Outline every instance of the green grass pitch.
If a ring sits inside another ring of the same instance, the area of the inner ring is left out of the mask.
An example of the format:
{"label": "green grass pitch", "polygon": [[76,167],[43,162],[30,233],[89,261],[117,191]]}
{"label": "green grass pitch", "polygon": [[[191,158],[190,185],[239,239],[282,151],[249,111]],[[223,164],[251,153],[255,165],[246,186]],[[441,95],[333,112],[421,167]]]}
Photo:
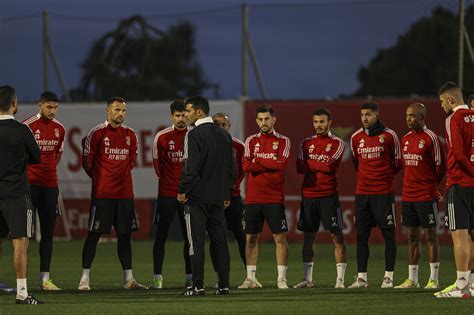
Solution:
{"label": "green grass pitch", "polygon": [[[55,242],[51,274],[55,282],[64,291],[54,292],[41,292],[37,289],[39,269],[38,245],[35,241],[30,244],[29,292],[48,303],[40,306],[14,306],[14,295],[0,292],[0,315],[11,314],[196,314],[342,314],[363,313],[386,314],[441,313],[474,314],[474,298],[464,299],[439,300],[433,297],[432,292],[422,289],[404,290],[380,289],[384,266],[383,246],[371,245],[369,264],[369,289],[333,289],[336,276],[332,245],[317,245],[314,272],[315,289],[276,290],[276,268],[273,244],[261,243],[257,276],[265,288],[245,291],[235,289],[245,278],[245,270],[238,256],[236,243],[230,241],[231,261],[231,296],[213,296],[216,277],[208,260],[206,264],[206,297],[181,297],[183,282],[182,244],[178,242],[167,242],[164,272],[164,290],[128,291],[121,288],[122,274],[114,243],[100,243],[91,272],[91,292],[80,292],[76,290],[81,273],[81,241]],[[134,275],[138,281],[150,285],[152,277],[152,241],[133,241],[133,263]],[[456,277],[451,247],[441,247],[440,283],[444,287],[452,283]],[[302,280],[301,244],[290,244],[288,279],[290,286]],[[0,279],[14,286],[15,282],[11,261],[12,255],[11,242],[5,240],[4,254],[0,261]],[[399,246],[394,282],[399,285],[407,276],[407,246]],[[355,246],[348,246],[348,266],[345,280],[346,286],[351,284],[356,273]],[[430,273],[424,247],[420,264],[420,282],[423,287]]]}

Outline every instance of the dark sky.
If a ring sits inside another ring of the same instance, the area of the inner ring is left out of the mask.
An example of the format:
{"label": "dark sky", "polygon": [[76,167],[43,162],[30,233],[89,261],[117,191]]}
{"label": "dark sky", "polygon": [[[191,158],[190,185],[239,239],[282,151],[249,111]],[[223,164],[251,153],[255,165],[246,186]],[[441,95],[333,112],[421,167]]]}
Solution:
{"label": "dark sky", "polygon": [[[343,93],[351,93],[358,87],[357,70],[374,56],[378,49],[393,45],[399,35],[407,31],[412,23],[422,17],[429,16],[436,5],[441,5],[454,11],[458,10],[458,0],[352,0],[250,0],[250,33],[269,97],[277,99],[305,99],[335,97]],[[183,15],[149,20],[158,28],[164,29],[182,19],[191,21],[197,27],[196,50],[207,79],[220,85],[220,98],[237,98],[241,93],[241,0],[49,0],[0,0],[0,40],[1,44],[0,73],[0,85],[11,84],[17,88],[20,101],[33,101],[42,91],[41,10],[50,11],[50,33],[53,45],[68,87],[77,87],[81,73],[79,65],[84,59],[93,42],[106,32],[115,28],[119,19],[138,14],[153,16],[177,13]],[[253,74],[250,70],[250,97],[259,98],[259,94]],[[52,75],[50,79],[50,88],[60,93],[56,78]],[[225,8],[216,12],[193,14],[189,12]],[[287,6],[272,6],[267,4],[294,4]],[[466,0],[466,5],[473,4],[474,0]],[[83,17],[89,19],[77,19],[71,17]],[[207,96],[212,97],[212,92],[208,91]]]}

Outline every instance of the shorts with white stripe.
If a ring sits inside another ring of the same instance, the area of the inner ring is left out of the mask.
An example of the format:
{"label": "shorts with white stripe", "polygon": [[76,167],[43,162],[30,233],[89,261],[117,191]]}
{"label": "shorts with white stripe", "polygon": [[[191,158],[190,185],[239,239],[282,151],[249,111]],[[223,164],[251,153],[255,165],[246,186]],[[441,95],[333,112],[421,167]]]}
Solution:
{"label": "shorts with white stripe", "polygon": [[29,195],[25,195],[20,197],[11,197],[3,199],[0,199],[0,238],[10,237],[11,238],[29,237],[29,238],[34,236],[34,226],[35,212]]}
{"label": "shorts with white stripe", "polygon": [[300,231],[307,232],[315,232],[319,230],[321,222],[325,230],[335,233],[343,229],[342,213],[338,195],[337,193],[329,196],[316,198],[303,198],[301,206],[298,228]]}
{"label": "shorts with white stripe", "polygon": [[446,192],[446,208],[445,226],[449,228],[451,231],[465,229],[474,229],[474,186],[466,187],[462,187],[456,184],[448,188]]}

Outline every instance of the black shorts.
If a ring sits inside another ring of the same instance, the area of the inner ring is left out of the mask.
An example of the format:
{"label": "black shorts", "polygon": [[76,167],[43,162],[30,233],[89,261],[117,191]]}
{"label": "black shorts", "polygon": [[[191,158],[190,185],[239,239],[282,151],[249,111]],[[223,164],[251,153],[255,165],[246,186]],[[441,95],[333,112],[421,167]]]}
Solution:
{"label": "black shorts", "polygon": [[337,233],[343,229],[343,223],[341,207],[340,206],[338,194],[337,193],[330,196],[315,198],[303,198],[301,203],[300,216],[298,226],[298,230],[305,232],[318,232],[321,222],[322,222],[324,229],[333,233]]}
{"label": "black shorts", "polygon": [[3,199],[0,199],[0,238],[4,238],[9,237],[13,239],[23,237],[34,237],[34,226],[35,212],[29,195],[25,195],[21,197],[11,197]]}
{"label": "black shorts", "polygon": [[91,206],[89,220],[89,231],[95,232],[101,234],[110,234],[113,225],[117,234],[127,234],[138,230],[138,223],[136,218],[134,202],[132,198],[115,199],[101,198],[93,198],[91,202]]}
{"label": "black shorts", "polygon": [[416,202],[410,202],[406,201],[402,202],[402,225],[406,227],[418,227],[429,228],[436,227],[439,222],[438,207],[437,200],[432,201]]}
{"label": "black shorts", "polygon": [[376,194],[372,195],[355,195],[355,206],[356,210],[355,221],[356,228],[361,227],[373,227],[377,226],[381,229],[390,229],[396,227],[395,203],[393,194]]}
{"label": "black shorts", "polygon": [[42,187],[34,185],[30,185],[31,198],[33,205],[38,212],[40,223],[42,237],[46,234],[52,237],[54,233],[54,229],[56,218],[60,213],[58,205],[58,198],[59,192],[58,188]]}
{"label": "black shorts", "polygon": [[277,234],[288,231],[288,226],[286,218],[285,210],[285,206],[282,204],[247,204],[245,208],[244,215],[244,230],[246,234],[257,234],[262,232],[263,230],[264,221],[266,221],[269,226],[272,233]]}
{"label": "black shorts", "polygon": [[172,222],[176,214],[180,211],[184,219],[184,209],[182,204],[178,202],[177,198],[175,197],[162,196],[158,196],[154,213],[153,222],[155,224],[171,225]]}
{"label": "black shorts", "polygon": [[445,219],[445,225],[452,231],[460,229],[474,229],[474,186],[466,187],[462,187],[456,184],[448,188],[446,192],[446,205],[447,209],[446,211],[447,215]]}
{"label": "black shorts", "polygon": [[244,205],[240,196],[233,196],[231,200],[230,204],[225,210],[225,216],[227,224],[227,228],[230,230],[241,229],[243,228],[243,221]]}

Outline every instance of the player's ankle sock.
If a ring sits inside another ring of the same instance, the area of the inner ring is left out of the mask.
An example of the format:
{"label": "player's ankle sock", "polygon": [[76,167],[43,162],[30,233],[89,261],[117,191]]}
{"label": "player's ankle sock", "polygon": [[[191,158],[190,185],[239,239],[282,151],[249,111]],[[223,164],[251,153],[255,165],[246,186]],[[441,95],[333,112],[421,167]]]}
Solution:
{"label": "player's ankle sock", "polygon": [[408,277],[410,281],[411,279],[414,283],[418,283],[418,274],[419,266],[417,265],[408,265]]}
{"label": "player's ankle sock", "polygon": [[17,279],[17,293],[16,298],[22,300],[26,299],[28,297],[27,286],[27,279]]}
{"label": "player's ankle sock", "polygon": [[307,282],[312,282],[313,278],[313,262],[305,262],[304,265],[304,280],[309,281]]}
{"label": "player's ankle sock", "polygon": [[440,264],[439,262],[434,262],[436,263],[430,263],[430,279],[438,281],[439,268]]}
{"label": "player's ankle sock", "polygon": [[153,277],[154,280],[162,280],[163,278],[161,274],[155,274]]}
{"label": "player's ankle sock", "polygon": [[83,269],[83,270],[80,282],[87,281],[89,281],[90,269]]}
{"label": "player's ankle sock", "polygon": [[256,265],[248,265],[246,266],[247,272],[247,279],[254,280],[255,280],[256,274],[256,269],[257,269]]}
{"label": "player's ankle sock", "polygon": [[342,279],[340,280],[344,281],[346,268],[347,267],[347,263],[340,263],[336,264],[337,275],[337,279]]}
{"label": "player's ankle sock", "polygon": [[388,277],[389,279],[393,281],[393,273],[395,272],[391,271],[385,271],[385,273],[384,277]]}
{"label": "player's ankle sock", "polygon": [[47,282],[50,278],[50,273],[48,272],[40,272],[40,279],[41,283],[43,283]]}
{"label": "player's ankle sock", "polygon": [[134,278],[133,275],[132,269],[127,269],[129,270],[123,270],[124,278],[124,283],[126,283]]}
{"label": "player's ankle sock", "polygon": [[367,272],[359,272],[358,274],[358,278],[360,278],[367,282]]}
{"label": "player's ankle sock", "polygon": [[457,271],[457,277],[456,284],[457,288],[461,289],[465,287],[469,284],[470,271]]}
{"label": "player's ankle sock", "polygon": [[278,275],[278,279],[286,279],[286,272],[288,268],[287,266],[282,265],[278,265],[277,267]]}

